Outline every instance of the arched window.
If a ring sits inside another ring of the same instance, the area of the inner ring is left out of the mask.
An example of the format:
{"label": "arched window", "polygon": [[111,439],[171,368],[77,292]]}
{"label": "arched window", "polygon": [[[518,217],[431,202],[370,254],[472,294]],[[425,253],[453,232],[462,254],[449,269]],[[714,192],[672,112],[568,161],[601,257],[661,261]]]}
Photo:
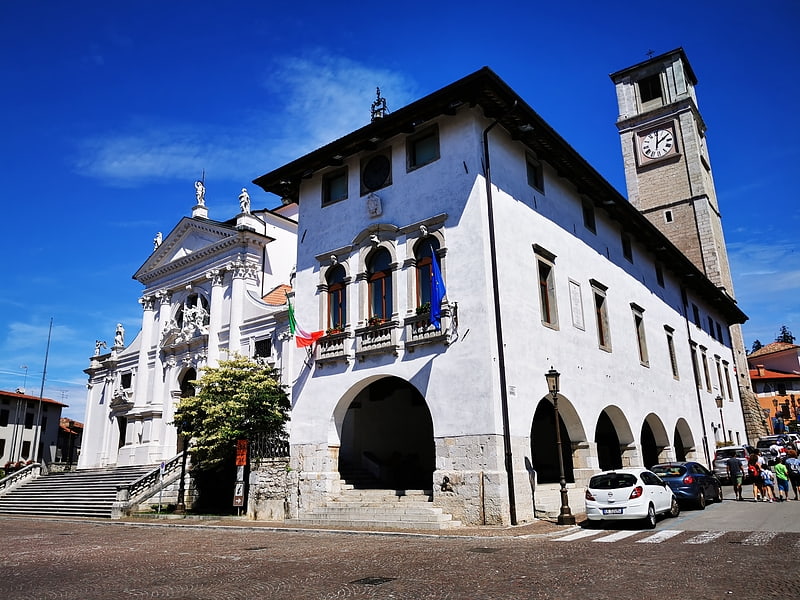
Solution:
{"label": "arched window", "polygon": [[338,265],[328,270],[326,277],[328,288],[328,329],[344,328],[347,321],[345,269],[342,265]]}
{"label": "arched window", "polygon": [[370,304],[370,318],[390,319],[393,311],[392,300],[392,281],[391,256],[386,249],[380,248],[369,257],[367,264]]}
{"label": "arched window", "polygon": [[422,306],[431,301],[432,263],[432,254],[438,250],[439,246],[438,240],[431,236],[423,238],[416,246],[415,250],[417,281],[417,306]]}

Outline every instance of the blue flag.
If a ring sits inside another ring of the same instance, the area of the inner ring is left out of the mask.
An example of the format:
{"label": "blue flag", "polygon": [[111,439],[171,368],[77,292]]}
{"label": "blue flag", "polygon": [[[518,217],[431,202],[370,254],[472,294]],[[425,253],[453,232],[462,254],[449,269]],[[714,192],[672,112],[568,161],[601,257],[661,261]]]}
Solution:
{"label": "blue flag", "polygon": [[431,296],[430,322],[436,330],[441,330],[441,303],[447,292],[445,286],[437,260],[435,250],[432,249],[431,255],[432,261],[432,273]]}

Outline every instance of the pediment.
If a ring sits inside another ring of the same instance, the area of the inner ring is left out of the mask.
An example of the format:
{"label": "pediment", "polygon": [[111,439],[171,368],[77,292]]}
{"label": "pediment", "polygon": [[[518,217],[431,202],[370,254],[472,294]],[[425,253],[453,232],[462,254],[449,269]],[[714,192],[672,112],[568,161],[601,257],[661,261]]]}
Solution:
{"label": "pediment", "polygon": [[234,240],[237,231],[232,228],[211,222],[186,217],[171,231],[134,275],[134,279],[141,281],[150,275],[193,262],[193,258],[197,257],[198,261],[205,260],[225,247]]}

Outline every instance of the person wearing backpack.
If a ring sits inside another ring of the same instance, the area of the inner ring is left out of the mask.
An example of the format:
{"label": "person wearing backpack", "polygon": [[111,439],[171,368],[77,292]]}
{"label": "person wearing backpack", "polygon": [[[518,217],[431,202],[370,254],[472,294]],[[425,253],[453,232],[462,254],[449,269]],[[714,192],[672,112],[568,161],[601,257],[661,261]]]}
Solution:
{"label": "person wearing backpack", "polygon": [[753,489],[754,498],[756,502],[760,501],[762,498],[763,482],[761,476],[761,469],[758,460],[758,455],[754,453],[750,455],[748,462],[748,473]]}
{"label": "person wearing backpack", "polygon": [[794,500],[798,502],[798,487],[800,487],[800,461],[795,450],[788,450],[788,458],[786,458],[785,463],[788,469],[789,478],[794,495]]}
{"label": "person wearing backpack", "polygon": [[762,493],[764,502],[774,502],[774,491],[773,493],[774,478],[773,474],[767,467],[761,466],[761,478],[763,482],[763,489]]}

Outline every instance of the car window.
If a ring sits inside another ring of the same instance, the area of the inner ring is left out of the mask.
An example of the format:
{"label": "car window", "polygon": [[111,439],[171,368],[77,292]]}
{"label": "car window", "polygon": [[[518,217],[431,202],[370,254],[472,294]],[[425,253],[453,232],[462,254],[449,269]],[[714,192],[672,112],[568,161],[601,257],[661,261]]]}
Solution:
{"label": "car window", "polygon": [[628,473],[603,473],[592,477],[589,482],[589,487],[593,489],[616,489],[632,487],[636,484],[636,476]]}
{"label": "car window", "polygon": [[640,476],[643,482],[647,485],[661,485],[662,483],[660,479],[652,473],[645,471],[640,474]]}
{"label": "car window", "polygon": [[657,465],[652,467],[653,473],[662,477],[683,476],[686,472],[686,467],[683,465]]}
{"label": "car window", "polygon": [[718,450],[716,454],[718,460],[721,459],[726,459],[735,456],[740,458],[744,458],[745,454],[744,449],[735,448],[726,449]]}

